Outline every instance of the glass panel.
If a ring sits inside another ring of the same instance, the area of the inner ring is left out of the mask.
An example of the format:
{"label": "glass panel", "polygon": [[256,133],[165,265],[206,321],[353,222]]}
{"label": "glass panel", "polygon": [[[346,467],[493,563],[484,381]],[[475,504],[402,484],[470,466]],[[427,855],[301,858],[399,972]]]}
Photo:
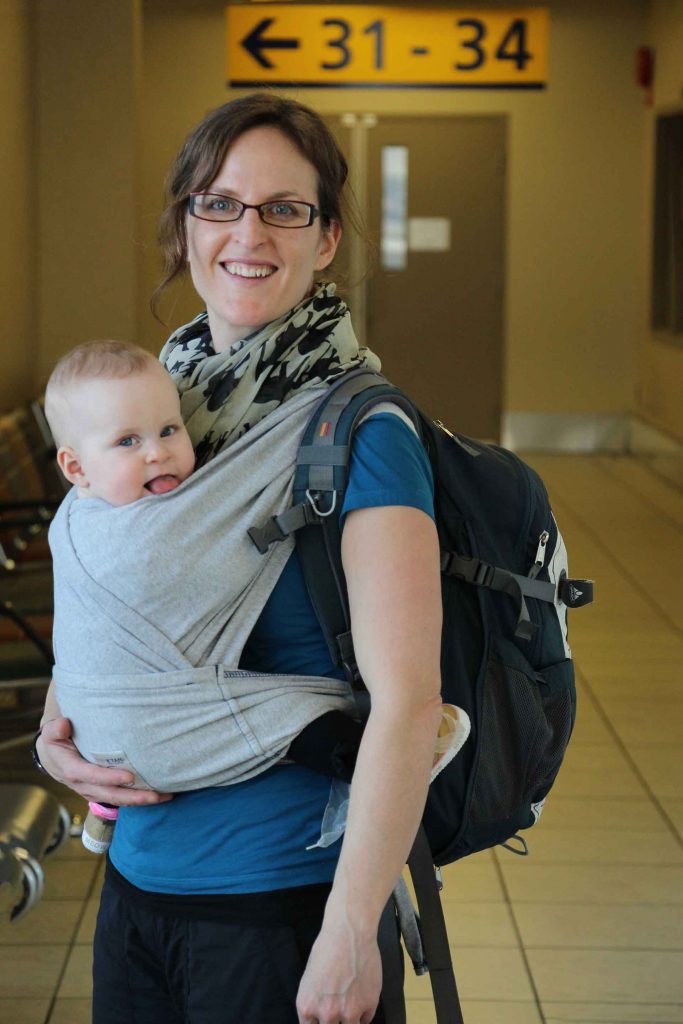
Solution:
{"label": "glass panel", "polygon": [[405,270],[407,265],[407,200],[408,178],[408,146],[382,146],[382,208],[381,253],[382,268],[386,270]]}

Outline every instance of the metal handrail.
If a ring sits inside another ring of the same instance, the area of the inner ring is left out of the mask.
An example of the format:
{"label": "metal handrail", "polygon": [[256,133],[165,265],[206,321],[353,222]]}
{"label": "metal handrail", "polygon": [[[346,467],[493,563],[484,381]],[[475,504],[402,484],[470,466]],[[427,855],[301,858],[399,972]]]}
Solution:
{"label": "metal handrail", "polygon": [[0,741],[0,753],[20,746],[30,746],[36,733],[32,732],[27,734]]}
{"label": "metal handrail", "polygon": [[11,690],[37,688],[44,686],[48,686],[50,682],[50,676],[39,676],[41,677],[22,678],[14,680],[0,680],[0,692],[3,690]]}

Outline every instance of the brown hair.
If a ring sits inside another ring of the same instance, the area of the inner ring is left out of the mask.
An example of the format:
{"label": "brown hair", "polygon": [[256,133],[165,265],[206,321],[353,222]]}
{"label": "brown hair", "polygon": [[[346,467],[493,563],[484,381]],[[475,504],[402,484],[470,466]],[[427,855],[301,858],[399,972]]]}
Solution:
{"label": "brown hair", "polygon": [[161,368],[161,364],[152,354],[138,346],[129,343],[113,340],[102,340],[83,343],[69,352],[58,361],[49,378],[45,393],[45,414],[57,444],[61,442],[57,435],[63,435],[65,420],[68,414],[68,403],[65,394],[70,385],[82,381],[97,379],[121,379],[146,371],[152,365]]}
{"label": "brown hair", "polygon": [[189,193],[207,188],[216,179],[230,147],[239,136],[256,127],[271,126],[280,130],[315,168],[318,180],[318,201],[323,229],[328,228],[333,220],[343,227],[342,211],[344,206],[354,227],[358,227],[358,217],[343,194],[348,174],[347,162],[330,131],[317,113],[296,101],[264,91],[231,101],[210,112],[189,135],[183,144],[166,179],[166,207],[160,219],[159,237],[164,263],[164,277],[153,294],[151,306],[155,316],[158,299],[169,284],[185,272],[187,265],[187,239],[185,222]]}

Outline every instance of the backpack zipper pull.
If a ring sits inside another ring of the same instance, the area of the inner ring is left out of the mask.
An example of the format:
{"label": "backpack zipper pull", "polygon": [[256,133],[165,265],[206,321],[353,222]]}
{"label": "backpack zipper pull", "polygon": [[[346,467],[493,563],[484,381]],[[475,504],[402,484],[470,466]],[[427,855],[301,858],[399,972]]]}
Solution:
{"label": "backpack zipper pull", "polygon": [[533,579],[535,578],[544,566],[545,558],[545,549],[550,536],[549,532],[545,530],[539,535],[539,541],[535,557],[534,564],[530,570],[529,577]]}

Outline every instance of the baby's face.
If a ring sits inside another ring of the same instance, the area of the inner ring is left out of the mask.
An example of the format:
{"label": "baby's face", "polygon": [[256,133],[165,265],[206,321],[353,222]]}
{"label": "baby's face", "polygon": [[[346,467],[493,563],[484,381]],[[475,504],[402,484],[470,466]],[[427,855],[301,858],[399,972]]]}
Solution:
{"label": "baby's face", "polygon": [[83,382],[75,387],[71,398],[75,406],[74,445],[81,465],[82,477],[78,481],[79,494],[84,497],[98,497],[115,506],[125,505],[152,494],[164,494],[174,489],[191,474],[195,463],[193,447],[181,417],[179,397],[172,379],[162,367],[151,364],[149,369],[122,379],[102,379]]}

